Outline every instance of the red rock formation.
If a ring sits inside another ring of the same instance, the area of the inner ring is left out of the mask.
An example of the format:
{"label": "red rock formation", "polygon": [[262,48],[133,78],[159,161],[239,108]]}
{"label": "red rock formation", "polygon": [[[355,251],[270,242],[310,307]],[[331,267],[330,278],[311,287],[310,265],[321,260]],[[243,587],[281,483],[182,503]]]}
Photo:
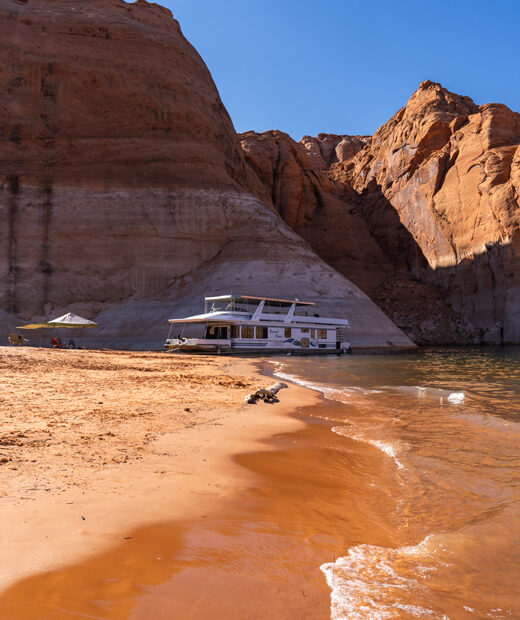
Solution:
{"label": "red rock formation", "polygon": [[[316,171],[315,161],[304,147],[279,130],[259,134],[250,131],[240,135],[247,162],[262,182],[263,190],[257,194],[287,222],[325,261],[351,280],[373,299],[414,341],[429,344],[468,342],[469,334],[459,316],[446,303],[436,287],[419,281],[419,277],[426,270],[427,262],[414,240],[401,222],[395,209],[384,200],[373,200],[372,194],[356,192],[344,175],[340,182],[331,180],[319,163]],[[325,135],[321,133],[321,142],[326,143]],[[334,144],[338,136],[333,136],[330,143]]]}
{"label": "red rock formation", "polygon": [[[450,93],[439,84],[424,81],[405,107],[376,132],[368,146],[349,162],[332,166],[332,177],[350,184],[368,201],[368,217],[375,204],[393,208],[430,264],[421,277],[441,287],[454,310],[463,316],[468,327],[484,341],[520,342],[520,116],[499,103],[477,107],[469,98]],[[372,232],[380,237],[391,237],[390,231],[384,231],[384,223],[373,221]]]}
{"label": "red rock formation", "polygon": [[305,136],[302,138],[301,142],[308,152],[312,166],[318,170],[324,170],[334,163],[347,161],[363,149],[370,140],[370,136],[361,136],[341,135],[320,133],[317,137]]}
{"label": "red rock formation", "polygon": [[329,310],[351,317],[353,343],[381,346],[411,343],[362,292],[328,266],[252,192],[265,192],[260,181],[247,165],[238,138],[205,64],[185,38],[168,10],[142,0],[130,4],[117,0],[0,0],[0,309],[24,318],[57,315],[67,308],[92,316],[100,312],[103,338],[130,346],[157,346],[164,334],[165,320],[173,313],[197,308],[204,293],[223,293],[231,289],[248,294],[318,297]]}
{"label": "red rock formation", "polygon": [[261,134],[251,131],[240,135],[247,162],[262,183],[263,190],[256,193],[269,207],[278,212],[284,221],[308,242],[321,258],[345,275],[369,294],[395,271],[394,266],[371,236],[359,211],[358,197],[348,184],[333,181],[320,171],[320,163],[316,168],[315,161],[305,146],[296,142],[288,135],[279,131],[269,131]]}
{"label": "red rock formation", "polygon": [[[2,306],[27,316],[86,297],[96,301],[114,301],[134,294],[147,295],[163,288],[175,278],[217,253],[221,242],[209,239],[202,246],[196,232],[172,244],[171,230],[173,202],[159,217],[143,213],[147,195],[159,200],[160,190],[190,187],[210,189],[237,189],[245,174],[243,156],[231,122],[204,63],[184,37],[168,10],[141,0],[131,5],[121,1],[93,0],[85,5],[64,0],[20,2],[0,0],[0,86],[0,168],[3,178],[3,198],[9,255],[1,294]],[[139,250],[127,251],[132,239],[139,238]],[[116,259],[107,271],[107,251]],[[109,245],[105,236],[112,234]]]}
{"label": "red rock formation", "polygon": [[405,106],[370,139],[353,138],[354,149],[341,152],[349,143],[347,136],[321,134],[316,138],[305,137],[299,145],[282,132],[243,133],[242,142],[247,161],[262,182],[267,198],[286,222],[309,242],[319,255],[368,293],[404,331],[420,342],[520,342],[520,277],[519,272],[520,116],[501,104],[477,106],[471,99],[451,93],[433,82],[424,82]]}

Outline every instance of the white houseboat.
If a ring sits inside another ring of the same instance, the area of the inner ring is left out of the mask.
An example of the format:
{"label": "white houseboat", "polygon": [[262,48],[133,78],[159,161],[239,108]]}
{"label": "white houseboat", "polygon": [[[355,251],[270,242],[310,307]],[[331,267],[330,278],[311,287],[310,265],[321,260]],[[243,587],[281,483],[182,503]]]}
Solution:
{"label": "white houseboat", "polygon": [[347,351],[349,346],[344,331],[350,326],[346,319],[325,318],[316,313],[315,304],[310,302],[238,295],[225,295],[214,297],[206,297],[204,314],[168,320],[172,328],[164,346],[170,351],[213,352],[221,353],[230,352],[258,353],[262,352],[310,354]]}

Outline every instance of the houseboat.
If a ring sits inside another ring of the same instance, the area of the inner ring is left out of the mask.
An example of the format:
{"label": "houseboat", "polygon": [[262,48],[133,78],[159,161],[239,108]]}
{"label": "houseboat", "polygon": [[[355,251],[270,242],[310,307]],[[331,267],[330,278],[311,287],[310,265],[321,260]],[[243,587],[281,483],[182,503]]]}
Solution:
{"label": "houseboat", "polygon": [[320,317],[313,302],[241,295],[225,295],[213,297],[206,297],[204,314],[181,318],[170,319],[170,332],[165,344],[168,351],[231,353],[283,353],[306,354],[345,352],[349,349],[345,331],[349,326],[348,320]]}

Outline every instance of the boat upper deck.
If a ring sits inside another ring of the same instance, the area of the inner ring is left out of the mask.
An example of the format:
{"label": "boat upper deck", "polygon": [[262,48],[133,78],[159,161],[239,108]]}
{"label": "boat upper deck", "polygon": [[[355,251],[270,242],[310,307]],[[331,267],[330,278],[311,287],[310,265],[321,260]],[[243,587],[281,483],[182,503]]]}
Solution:
{"label": "boat upper deck", "polygon": [[322,326],[327,325],[341,327],[348,327],[349,323],[346,319],[320,317],[318,313],[312,311],[316,304],[312,302],[307,302],[296,299],[291,300],[237,295],[226,295],[222,296],[205,298],[205,310],[203,314],[177,319],[171,319],[169,323],[194,323],[233,324],[251,323],[268,324],[273,326],[280,325],[297,324],[305,326]]}

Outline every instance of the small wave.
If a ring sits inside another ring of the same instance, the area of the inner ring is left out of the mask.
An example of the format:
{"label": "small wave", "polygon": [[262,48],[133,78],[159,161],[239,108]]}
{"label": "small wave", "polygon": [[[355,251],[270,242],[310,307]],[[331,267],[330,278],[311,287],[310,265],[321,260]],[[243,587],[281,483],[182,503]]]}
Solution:
{"label": "small wave", "polygon": [[399,448],[395,445],[384,441],[367,438],[358,434],[350,432],[347,426],[337,426],[332,428],[332,431],[338,434],[349,438],[358,441],[372,445],[380,450],[393,459],[399,469],[404,469],[404,464],[398,459]]}
{"label": "small wave", "polygon": [[338,388],[305,380],[295,375],[284,372],[279,369],[282,367],[280,363],[275,362],[275,372],[273,373],[276,377],[287,380],[302,386],[322,393],[327,399],[342,402],[345,404],[349,403],[352,396],[359,394],[368,395],[381,393],[381,390],[364,388],[353,386]]}
{"label": "small wave", "polygon": [[431,561],[431,557],[436,551],[431,535],[417,545],[398,549],[394,549],[369,545],[359,545],[349,550],[348,554],[331,563],[323,564],[320,568],[324,574],[331,591],[331,620],[352,619],[350,620],[396,618],[405,613],[410,617],[440,618],[438,612],[430,608],[413,604],[406,600],[407,593],[416,601],[418,592],[425,589],[428,578],[437,568]]}

